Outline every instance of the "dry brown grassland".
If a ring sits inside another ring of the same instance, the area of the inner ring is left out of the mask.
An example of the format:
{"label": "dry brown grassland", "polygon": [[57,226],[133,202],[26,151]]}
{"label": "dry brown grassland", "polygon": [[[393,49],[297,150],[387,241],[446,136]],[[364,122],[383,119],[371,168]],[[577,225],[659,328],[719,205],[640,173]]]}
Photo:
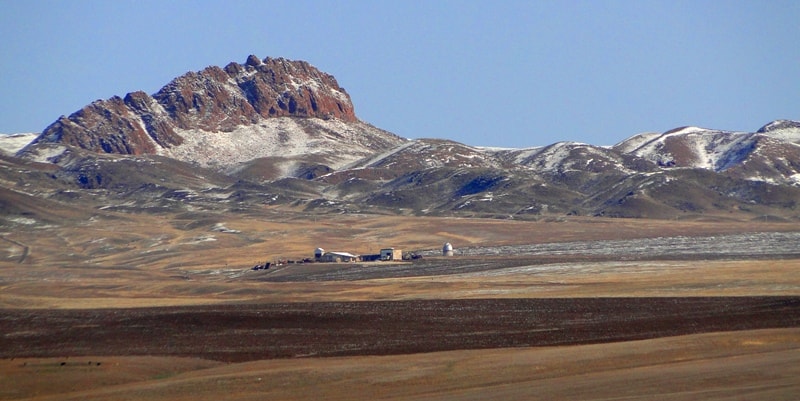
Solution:
{"label": "dry brown grassland", "polygon": [[[249,270],[259,262],[310,257],[316,247],[358,253],[373,253],[388,245],[408,251],[436,250],[449,241],[456,247],[536,244],[558,242],[686,236],[693,237],[755,232],[800,232],[796,223],[725,220],[706,221],[602,219],[571,217],[532,221],[354,215],[308,217],[285,209],[269,209],[258,215],[193,216],[113,215],[62,225],[19,227],[4,232],[0,256],[0,312],[14,310],[100,309],[255,303],[515,298],[692,297],[800,296],[800,261],[799,257],[639,259],[498,256],[473,258],[484,263],[503,263],[506,267],[545,266],[554,269],[496,269],[492,274],[470,271],[433,275],[318,281],[285,281],[269,279],[305,269],[314,274],[331,267],[324,265],[288,265],[261,271]],[[55,349],[51,358],[8,358],[0,360],[0,399],[165,399],[292,400],[311,399],[461,400],[494,399],[659,399],[670,400],[797,399],[800,389],[800,328],[791,327],[709,333],[602,344],[452,351],[403,355],[284,359],[229,363],[189,357],[112,355],[61,355]],[[425,258],[427,264],[438,264],[438,258]],[[0,340],[10,342],[11,329]],[[374,264],[376,270],[389,265]]]}

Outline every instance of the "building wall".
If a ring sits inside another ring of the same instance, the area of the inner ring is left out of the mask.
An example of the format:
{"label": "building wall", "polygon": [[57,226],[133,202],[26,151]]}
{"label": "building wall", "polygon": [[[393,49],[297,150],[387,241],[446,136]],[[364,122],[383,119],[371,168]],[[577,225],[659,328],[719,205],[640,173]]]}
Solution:
{"label": "building wall", "polygon": [[352,262],[356,261],[356,257],[352,256],[339,254],[334,252],[328,252],[324,254],[319,259],[320,262],[327,262],[331,263],[340,262]]}
{"label": "building wall", "polygon": [[402,250],[398,249],[391,248],[387,248],[385,249],[381,249],[380,254],[380,259],[383,260],[402,260]]}
{"label": "building wall", "polygon": [[338,262],[342,260],[335,255],[331,253],[324,253],[319,259],[320,262]]}

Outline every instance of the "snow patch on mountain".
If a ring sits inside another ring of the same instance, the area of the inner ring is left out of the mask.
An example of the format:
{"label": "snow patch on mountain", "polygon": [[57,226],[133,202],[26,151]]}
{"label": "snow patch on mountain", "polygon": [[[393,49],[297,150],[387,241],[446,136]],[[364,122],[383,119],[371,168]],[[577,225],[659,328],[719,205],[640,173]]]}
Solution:
{"label": "snow patch on mountain", "polygon": [[525,162],[541,152],[544,147],[531,147],[533,148],[528,148],[507,152],[513,154],[513,161],[518,164],[525,164]]}
{"label": "snow patch on mountain", "polygon": [[800,122],[788,120],[776,120],[766,125],[757,131],[757,132],[780,140],[797,144],[800,144]]}
{"label": "snow patch on mountain", "polygon": [[565,168],[565,162],[575,148],[584,146],[585,144],[573,142],[560,142],[541,149],[526,160],[523,160],[523,164],[534,164],[537,169],[550,172]]}
{"label": "snow patch on mountain", "polygon": [[14,154],[32,142],[39,134],[37,133],[18,133],[14,134],[0,134],[0,152],[7,154]]}
{"label": "snow patch on mountain", "polygon": [[613,170],[625,173],[632,173],[633,171],[626,167],[619,152],[611,148],[594,146],[577,142],[560,142],[549,146],[501,152],[504,157],[519,165],[524,166],[530,169],[543,172],[590,171],[596,172]]}
{"label": "snow patch on mountain", "polygon": [[27,148],[24,152],[27,159],[35,162],[46,163],[52,163],[66,153],[68,149],[67,146],[55,143],[44,143],[32,148]]}
{"label": "snow patch on mountain", "polygon": [[372,133],[376,133],[386,140],[393,140],[381,131],[365,123],[351,123],[333,119],[279,117],[260,120],[257,124],[239,126],[231,132],[210,132],[199,130],[175,130],[184,140],[182,144],[166,149],[158,150],[161,155],[195,163],[207,167],[229,167],[258,158],[274,156],[287,157],[318,154],[328,156],[329,167],[340,168],[373,154],[375,145]]}
{"label": "snow patch on mountain", "polygon": [[385,152],[379,154],[371,158],[366,160],[358,161],[352,165],[347,168],[359,168],[374,167],[382,163],[386,160],[392,156],[405,150],[415,145],[416,141],[410,140],[409,141],[401,144],[396,147],[389,150]]}
{"label": "snow patch on mountain", "polygon": [[433,139],[418,139],[402,143],[384,152],[353,164],[348,167],[352,169],[361,168],[380,168],[406,172],[440,167],[469,168],[492,168],[501,166],[494,154],[484,150],[449,140]]}
{"label": "snow patch on mountain", "polygon": [[635,135],[613,146],[612,148],[622,153],[630,153],[662,135],[661,133],[647,132]]}
{"label": "snow patch on mountain", "polygon": [[617,149],[654,162],[664,167],[680,167],[701,168],[716,171],[722,171],[744,159],[753,148],[752,133],[711,130],[697,127],[684,127],[656,136],[650,134],[644,135],[636,140],[626,141],[616,147]]}

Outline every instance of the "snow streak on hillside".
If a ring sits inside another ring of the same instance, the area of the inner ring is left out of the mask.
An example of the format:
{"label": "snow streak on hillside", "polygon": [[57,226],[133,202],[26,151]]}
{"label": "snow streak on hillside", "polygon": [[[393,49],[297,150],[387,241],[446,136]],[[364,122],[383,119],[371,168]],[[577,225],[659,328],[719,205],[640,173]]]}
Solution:
{"label": "snow streak on hillside", "polygon": [[209,132],[198,130],[177,130],[178,134],[184,139],[184,143],[169,149],[161,149],[160,154],[185,161],[195,162],[202,166],[227,167],[259,158],[275,156],[286,157],[321,154],[328,157],[328,165],[333,168],[339,168],[373,154],[375,145],[380,146],[382,141],[392,142],[394,138],[390,138],[385,132],[364,123],[349,123],[334,119],[329,119],[280,117],[265,119],[254,125],[240,126],[231,132]]}
{"label": "snow streak on hillside", "polygon": [[8,154],[14,154],[18,151],[26,146],[34,140],[39,135],[36,133],[21,133],[17,134],[0,134],[0,152]]}
{"label": "snow streak on hillside", "polygon": [[778,120],[770,123],[758,130],[758,132],[780,140],[797,144],[800,144],[800,122],[787,120]]}

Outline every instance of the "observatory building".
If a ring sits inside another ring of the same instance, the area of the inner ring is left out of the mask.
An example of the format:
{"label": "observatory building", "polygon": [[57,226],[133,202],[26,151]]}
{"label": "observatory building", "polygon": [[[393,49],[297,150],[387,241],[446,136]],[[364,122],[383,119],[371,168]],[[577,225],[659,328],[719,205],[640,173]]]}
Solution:
{"label": "observatory building", "polygon": [[443,245],[442,253],[443,251],[443,256],[453,256],[454,254],[453,246],[448,242]]}

